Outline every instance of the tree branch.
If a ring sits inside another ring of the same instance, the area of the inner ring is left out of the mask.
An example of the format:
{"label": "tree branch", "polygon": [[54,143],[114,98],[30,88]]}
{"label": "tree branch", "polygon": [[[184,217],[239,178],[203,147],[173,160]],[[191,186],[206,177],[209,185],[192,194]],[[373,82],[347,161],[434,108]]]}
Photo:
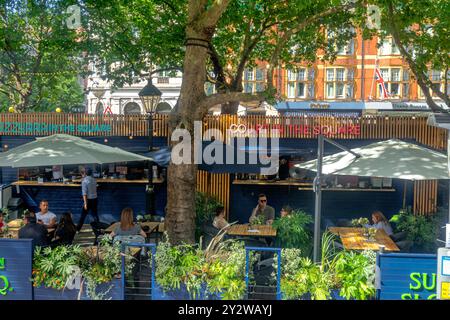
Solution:
{"label": "tree branch", "polygon": [[216,26],[217,22],[223,13],[227,8],[231,0],[215,0],[209,9],[202,13],[198,21],[198,26],[203,27],[211,27]]}
{"label": "tree branch", "polygon": [[205,97],[201,102],[198,109],[198,115],[204,115],[212,107],[216,105],[220,105],[225,104],[231,102],[261,102],[266,100],[267,92],[260,92],[253,94],[249,93],[235,92],[229,92],[227,93],[218,93]]}
{"label": "tree branch", "polygon": [[[408,52],[404,46],[401,41],[400,32],[398,27],[395,21],[395,14],[393,5],[390,1],[388,5],[389,17],[389,23],[391,28],[391,32],[395,42],[401,54],[405,58],[409,65],[411,70],[414,74],[417,80],[418,84],[422,90],[426,98],[427,103],[433,112],[442,112],[443,110],[433,99],[429,91],[430,87],[434,92],[435,89],[430,80],[422,71],[420,67],[417,65],[412,57]],[[449,99],[447,96],[446,99],[442,99],[449,105]],[[439,89],[437,90],[442,94]]]}

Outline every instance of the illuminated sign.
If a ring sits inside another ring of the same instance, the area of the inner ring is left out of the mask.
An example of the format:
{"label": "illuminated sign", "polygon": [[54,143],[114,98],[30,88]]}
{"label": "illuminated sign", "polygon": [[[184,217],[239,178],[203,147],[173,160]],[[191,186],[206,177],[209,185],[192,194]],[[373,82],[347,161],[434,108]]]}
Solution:
{"label": "illuminated sign", "polygon": [[107,133],[111,132],[111,124],[49,124],[45,122],[0,122],[0,133],[7,134],[16,134],[21,135],[30,134],[47,135],[45,134],[68,133],[97,133],[102,132]]}

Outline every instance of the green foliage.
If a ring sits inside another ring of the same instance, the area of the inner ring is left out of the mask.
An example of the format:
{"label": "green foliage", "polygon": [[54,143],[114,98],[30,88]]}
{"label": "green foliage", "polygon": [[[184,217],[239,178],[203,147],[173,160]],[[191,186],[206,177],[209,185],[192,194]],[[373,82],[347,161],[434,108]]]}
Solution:
{"label": "green foliage", "polygon": [[407,239],[414,242],[415,247],[426,252],[434,252],[436,248],[436,240],[439,234],[440,220],[440,215],[438,214],[431,216],[417,215],[402,209],[398,214],[393,216],[389,221],[394,224],[396,232],[407,232]]}
{"label": "green foliage", "polygon": [[216,198],[209,195],[205,193],[196,192],[196,239],[198,240],[202,234],[202,227],[204,223],[213,219],[215,215],[215,211],[217,207],[223,206],[221,202]]}
{"label": "green foliage", "polygon": [[312,223],[312,217],[308,214],[303,211],[299,210],[294,210],[290,215],[283,217],[278,218],[274,221],[272,225],[277,231],[277,240],[283,248],[300,248],[303,253],[308,253],[311,246],[311,235],[308,229],[306,228],[308,224]]}
{"label": "green foliage", "polygon": [[360,217],[362,218],[354,219],[351,222],[352,226],[357,227],[363,227],[369,224],[369,219],[365,217]]}
{"label": "green foliage", "polygon": [[69,16],[66,12],[67,7],[75,2],[67,0],[25,1],[18,1],[8,0],[1,3],[0,11],[4,21],[0,26],[0,110],[5,111],[11,106],[21,112],[31,110],[48,111],[60,106],[63,110],[75,104],[83,103],[83,93],[77,79],[83,64],[81,57],[84,50],[84,34],[82,29],[68,28],[66,20]]}
{"label": "green foliage", "polygon": [[376,290],[374,285],[375,277],[375,263],[376,255],[374,251],[369,251],[361,253],[357,253],[352,251],[341,251],[336,257],[334,264],[335,277],[340,288],[340,295],[347,299],[366,300],[374,297]]}
{"label": "green foliage", "polygon": [[253,226],[264,225],[266,223],[266,219],[264,215],[260,214],[260,215],[255,216],[249,224],[251,225],[249,226]]}
{"label": "green foliage", "polygon": [[66,283],[70,276],[74,273],[78,266],[80,261],[79,260],[82,249],[78,246],[60,246],[53,249],[49,247],[43,249],[40,247],[36,247],[34,254],[33,267],[33,286],[38,287],[43,286],[56,289],[61,290],[66,286]]}
{"label": "green foliage", "polygon": [[[282,249],[282,256],[281,289],[283,293],[283,299],[307,299],[309,294],[311,299],[316,300],[325,300],[331,298],[331,290],[336,289],[340,289],[340,295],[348,299],[365,300],[374,296],[375,292],[374,280],[375,276],[375,258],[376,256],[374,252],[366,252],[360,253],[348,251],[336,252],[333,243],[335,236],[329,233],[325,233],[322,238],[322,264],[314,264],[310,259],[301,256],[301,250],[297,249]],[[275,271],[277,268],[276,262],[274,262]]]}
{"label": "green foliage", "polygon": [[186,286],[186,289],[194,300],[203,292],[206,296],[218,293],[222,294],[222,299],[227,300],[235,300],[243,298],[245,291],[245,283],[244,279],[245,271],[245,249],[244,244],[239,242],[229,240],[222,243],[216,251],[212,254],[208,253],[208,250],[202,250],[190,245],[171,246],[168,242],[163,242],[158,245],[155,257],[156,269],[155,277],[158,284],[166,291],[180,289],[182,284]]}
{"label": "green foliage", "polygon": [[[48,247],[43,249],[37,246],[34,254],[33,267],[33,284],[36,288],[42,286],[60,290],[65,288],[70,277],[78,273],[85,279],[87,286],[87,294],[92,299],[102,299],[111,288],[105,292],[101,293],[96,292],[97,285],[111,281],[116,276],[120,274],[121,270],[121,256],[119,244],[111,244],[107,237],[101,241],[97,252],[97,247],[82,248],[76,245],[66,246],[60,246],[53,248]],[[130,274],[134,264],[131,256],[126,255],[127,263],[126,274]]]}

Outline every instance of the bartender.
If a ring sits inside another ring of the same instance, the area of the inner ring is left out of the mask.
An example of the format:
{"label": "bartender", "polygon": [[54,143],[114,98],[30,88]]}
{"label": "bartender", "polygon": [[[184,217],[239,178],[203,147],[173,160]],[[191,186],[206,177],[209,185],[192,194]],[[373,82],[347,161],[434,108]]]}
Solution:
{"label": "bartender", "polygon": [[88,168],[82,173],[83,177],[81,185],[82,189],[83,206],[80,220],[77,227],[77,230],[80,231],[84,223],[84,221],[88,213],[91,212],[95,222],[99,222],[97,207],[98,203],[97,198],[97,184],[96,179],[92,177],[92,169]]}

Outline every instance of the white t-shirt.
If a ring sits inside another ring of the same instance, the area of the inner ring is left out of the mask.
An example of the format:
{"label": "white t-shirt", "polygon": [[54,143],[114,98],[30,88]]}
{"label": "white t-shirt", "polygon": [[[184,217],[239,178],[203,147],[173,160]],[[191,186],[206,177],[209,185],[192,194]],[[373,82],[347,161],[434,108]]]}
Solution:
{"label": "white t-shirt", "polygon": [[392,228],[389,223],[381,221],[376,224],[375,223],[372,227],[379,229],[384,229],[384,230],[389,236],[393,234],[393,232]]}
{"label": "white t-shirt", "polygon": [[49,211],[45,214],[43,214],[40,212],[36,214],[36,219],[37,221],[40,220],[46,225],[49,225],[52,219],[56,219],[56,215],[53,213]]}

